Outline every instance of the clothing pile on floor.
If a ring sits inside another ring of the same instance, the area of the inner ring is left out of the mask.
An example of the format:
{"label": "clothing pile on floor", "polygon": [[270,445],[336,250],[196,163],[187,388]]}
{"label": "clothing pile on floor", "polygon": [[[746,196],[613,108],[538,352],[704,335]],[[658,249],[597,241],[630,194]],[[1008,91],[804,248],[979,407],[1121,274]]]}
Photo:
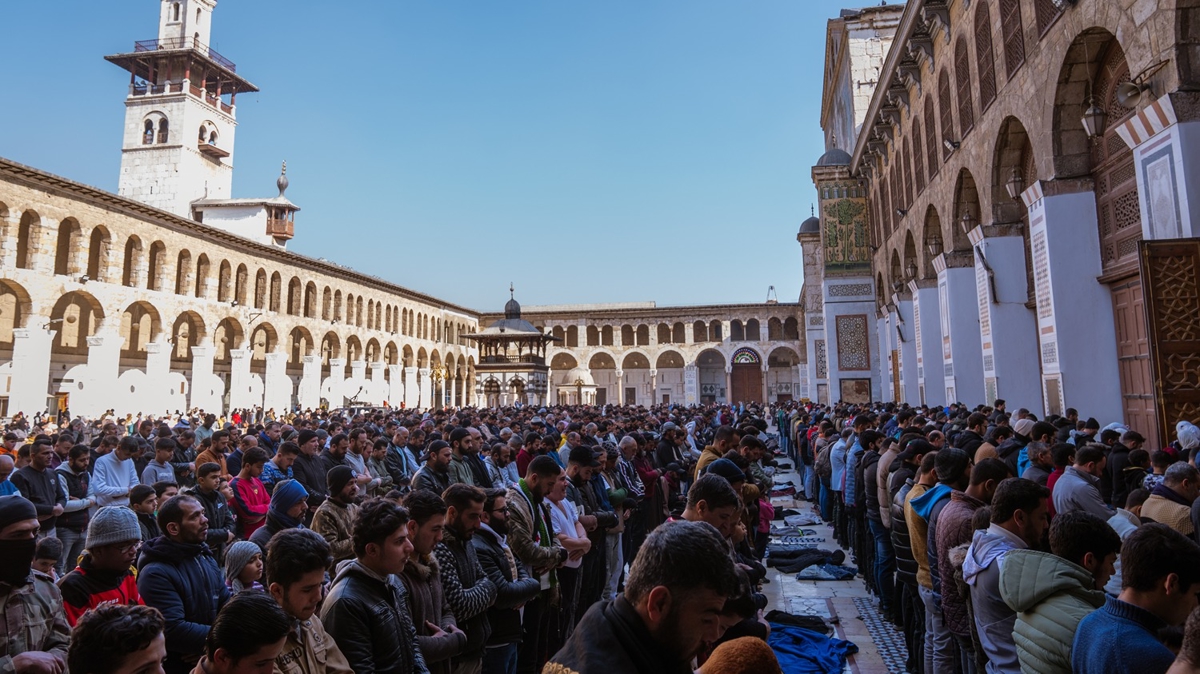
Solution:
{"label": "clothing pile on floor", "polygon": [[814,548],[786,549],[772,543],[765,561],[767,566],[773,566],[782,573],[798,573],[810,566],[827,564],[840,565],[845,561],[845,553],[840,550],[825,550]]}
{"label": "clothing pile on floor", "polygon": [[851,580],[857,575],[857,569],[849,566],[826,563],[819,565],[813,565],[806,568],[797,574],[796,578],[799,580]]}
{"label": "clothing pile on floor", "polygon": [[819,627],[812,624],[812,620],[821,620],[813,616],[794,616],[773,611],[766,616],[771,628],[767,642],[771,646],[783,671],[789,674],[839,674],[845,670],[848,656],[857,652],[858,648],[854,643],[828,636],[829,630],[822,620]]}

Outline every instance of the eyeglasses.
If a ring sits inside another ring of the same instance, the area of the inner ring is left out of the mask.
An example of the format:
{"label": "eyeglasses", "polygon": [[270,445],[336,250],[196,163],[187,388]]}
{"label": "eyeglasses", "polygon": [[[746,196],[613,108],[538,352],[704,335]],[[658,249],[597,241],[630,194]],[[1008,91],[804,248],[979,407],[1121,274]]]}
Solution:
{"label": "eyeglasses", "polygon": [[493,509],[489,512],[495,513],[498,512],[502,512],[507,514],[510,510],[509,506],[505,505],[507,506],[505,506],[501,508]]}

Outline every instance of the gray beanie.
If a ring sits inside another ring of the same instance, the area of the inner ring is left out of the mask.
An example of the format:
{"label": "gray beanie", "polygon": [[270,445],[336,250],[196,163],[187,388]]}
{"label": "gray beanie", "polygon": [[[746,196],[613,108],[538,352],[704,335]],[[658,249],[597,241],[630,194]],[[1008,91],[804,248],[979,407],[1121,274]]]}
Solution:
{"label": "gray beanie", "polygon": [[236,592],[241,590],[240,583],[236,583],[237,578],[254,555],[261,555],[262,551],[257,544],[245,540],[234,542],[225,552],[225,574],[227,582]]}
{"label": "gray beanie", "polygon": [[87,549],[123,542],[141,540],[141,533],[136,513],[124,506],[106,506],[98,509],[89,522],[85,545]]}

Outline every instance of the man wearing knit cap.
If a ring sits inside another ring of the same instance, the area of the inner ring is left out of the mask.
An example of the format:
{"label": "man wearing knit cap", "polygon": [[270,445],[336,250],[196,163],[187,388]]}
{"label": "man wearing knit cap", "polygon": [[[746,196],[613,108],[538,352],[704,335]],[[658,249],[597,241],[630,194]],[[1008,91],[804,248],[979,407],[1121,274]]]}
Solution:
{"label": "man wearing knit cap", "polygon": [[70,631],[59,590],[46,576],[31,573],[39,526],[37,511],[32,502],[20,496],[0,496],[0,608],[0,635],[4,635],[5,654],[0,655],[0,672],[64,671]]}
{"label": "man wearing knit cap", "polygon": [[322,536],[330,545],[335,562],[353,558],[354,552],[351,534],[354,520],[358,512],[356,501],[358,494],[358,485],[354,478],[353,470],[348,466],[336,466],[327,473],[327,482],[330,494],[327,500],[320,505],[312,519],[312,529]]}
{"label": "man wearing knit cap", "polygon": [[59,584],[69,625],[74,626],[85,612],[105,602],[132,605],[143,605],[131,569],[140,539],[140,529],[137,516],[131,509],[118,506],[106,506],[99,509],[89,522],[85,544],[86,550],[77,567],[66,575]]}
{"label": "man wearing knit cap", "polygon": [[315,431],[305,429],[299,433],[298,442],[301,450],[292,467],[295,478],[305,489],[308,495],[308,505],[310,513],[316,510],[327,497],[329,492],[326,480],[327,471],[324,467],[319,454],[319,440]]}
{"label": "man wearing knit cap", "polygon": [[284,480],[277,483],[271,499],[264,526],[255,531],[249,540],[256,544],[265,552],[268,543],[275,534],[286,529],[305,528],[304,517],[308,510],[307,502],[308,494],[304,487],[297,480]]}

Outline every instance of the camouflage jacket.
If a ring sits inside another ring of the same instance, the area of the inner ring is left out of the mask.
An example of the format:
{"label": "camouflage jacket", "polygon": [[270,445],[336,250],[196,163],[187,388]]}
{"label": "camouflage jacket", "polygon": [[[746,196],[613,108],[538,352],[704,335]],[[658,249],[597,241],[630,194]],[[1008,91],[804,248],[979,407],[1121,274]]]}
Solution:
{"label": "camouflage jacket", "polygon": [[54,653],[66,661],[70,632],[60,591],[47,577],[34,573],[25,584],[17,586],[0,583],[0,673],[15,672],[11,658],[26,652],[39,651]]}

